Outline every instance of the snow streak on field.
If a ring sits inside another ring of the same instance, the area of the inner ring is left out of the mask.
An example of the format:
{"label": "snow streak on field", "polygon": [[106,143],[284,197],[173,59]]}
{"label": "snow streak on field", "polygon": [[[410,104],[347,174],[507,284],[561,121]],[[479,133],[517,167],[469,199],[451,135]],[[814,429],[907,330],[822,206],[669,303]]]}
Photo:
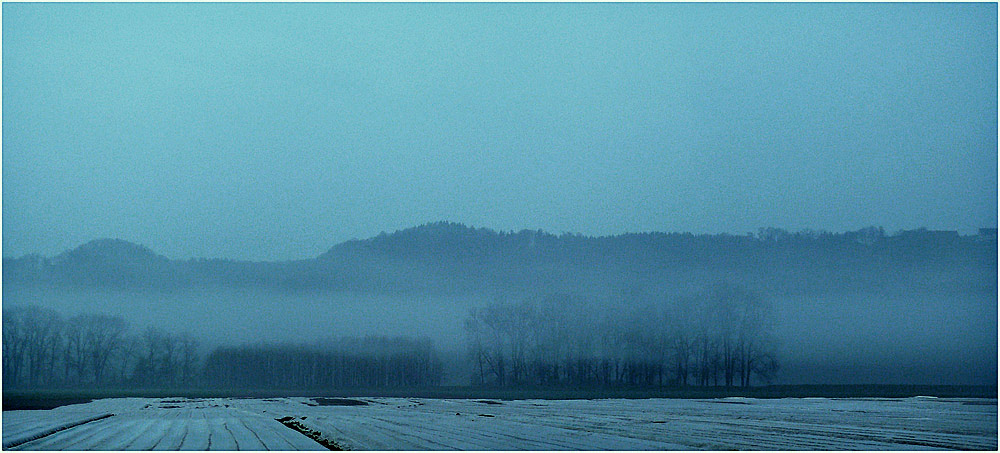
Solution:
{"label": "snow streak on field", "polygon": [[6,448],[10,436],[24,437],[32,431],[50,425],[58,425],[67,420],[76,420],[90,414],[113,413],[114,416],[72,427],[35,440],[17,445],[10,449],[43,450],[325,450],[322,446],[277,422],[271,417],[249,411],[246,407],[233,407],[230,400],[170,399],[142,399],[130,398],[101,400],[86,404],[60,407],[49,411],[12,411],[3,413],[3,440]]}
{"label": "snow streak on field", "polygon": [[[532,400],[510,401],[382,398],[356,398],[367,406],[320,405],[311,398],[247,399],[112,399],[42,411],[3,411],[3,441],[5,449],[44,450],[63,449],[86,450],[320,450],[324,447],[300,431],[309,431],[326,443],[354,450],[540,450],[807,449],[832,450],[997,449],[997,399],[943,399],[921,397],[904,399],[788,399],[764,400],[733,398],[709,400],[650,399],[640,400]],[[106,413],[115,415],[93,421]]]}

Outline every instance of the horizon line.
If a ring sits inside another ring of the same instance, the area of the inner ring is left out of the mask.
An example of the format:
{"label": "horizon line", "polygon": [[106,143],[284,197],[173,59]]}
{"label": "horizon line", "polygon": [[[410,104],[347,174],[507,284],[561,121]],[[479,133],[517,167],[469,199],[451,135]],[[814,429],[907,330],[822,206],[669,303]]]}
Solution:
{"label": "horizon line", "polygon": [[484,230],[496,234],[519,234],[528,232],[558,237],[569,235],[589,239],[617,238],[622,236],[650,234],[708,236],[751,237],[757,239],[761,231],[770,229],[794,235],[805,233],[836,235],[862,231],[871,228],[879,229],[887,238],[904,232],[923,231],[931,232],[954,233],[960,237],[975,237],[983,235],[984,230],[997,230],[998,226],[980,227],[972,234],[963,234],[961,229],[944,230],[919,227],[912,229],[900,229],[890,233],[881,226],[871,225],[854,230],[836,231],[821,229],[805,228],[794,230],[771,226],[758,228],[756,232],[732,233],[728,232],[710,233],[696,233],[688,231],[627,231],[615,234],[597,235],[589,235],[577,232],[564,231],[556,233],[539,228],[535,229],[508,230],[474,226],[448,220],[428,222],[390,232],[383,231],[365,238],[353,238],[334,243],[321,253],[311,257],[274,260],[261,260],[239,259],[224,257],[203,257],[173,258],[157,253],[154,248],[140,242],[119,237],[100,237],[89,240],[50,256],[37,252],[32,252],[17,256],[3,256],[0,260],[19,259],[32,256],[38,256],[44,258],[53,258],[97,241],[120,241],[146,249],[156,255],[175,261],[206,260],[220,260],[242,262],[283,262],[315,259],[327,253],[339,245],[369,240],[396,234],[410,230],[444,224],[461,227],[472,230]]}

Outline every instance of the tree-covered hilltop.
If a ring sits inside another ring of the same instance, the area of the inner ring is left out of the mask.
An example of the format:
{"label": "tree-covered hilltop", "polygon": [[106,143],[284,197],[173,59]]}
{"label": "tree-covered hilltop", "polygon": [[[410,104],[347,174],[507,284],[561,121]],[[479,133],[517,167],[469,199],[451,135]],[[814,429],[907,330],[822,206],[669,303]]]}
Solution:
{"label": "tree-covered hilltop", "polygon": [[510,232],[468,227],[460,223],[436,222],[364,239],[342,242],[316,258],[293,261],[255,262],[214,259],[170,260],[145,247],[118,240],[96,240],[51,258],[34,255],[4,260],[3,283],[128,288],[168,289],[204,286],[266,287],[287,290],[346,290],[372,292],[437,294],[517,292],[550,292],[618,294],[688,287],[693,282],[737,282],[767,293],[796,294],[835,291],[906,291],[913,289],[936,291],[996,291],[996,229],[985,229],[976,235],[960,235],[954,231],[912,230],[888,234],[876,227],[841,233],[805,230],[796,233],[770,227],[745,235],[648,232],[596,237],[567,233],[557,235],[534,229]]}

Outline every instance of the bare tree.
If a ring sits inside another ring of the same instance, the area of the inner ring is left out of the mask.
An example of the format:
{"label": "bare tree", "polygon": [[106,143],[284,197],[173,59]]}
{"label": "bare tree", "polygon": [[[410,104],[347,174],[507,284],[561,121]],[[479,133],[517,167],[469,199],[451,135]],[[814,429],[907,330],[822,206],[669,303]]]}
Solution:
{"label": "bare tree", "polygon": [[11,386],[18,386],[22,377],[27,347],[26,308],[19,308],[3,309],[2,313],[3,345],[3,369],[4,375],[3,384]]}
{"label": "bare tree", "polygon": [[[65,344],[63,349],[64,379],[66,383],[74,382],[80,384],[85,383],[85,376],[88,365],[89,356],[87,347],[85,319],[79,316],[75,316],[67,321],[64,331]],[[70,376],[72,370],[74,377]]]}
{"label": "bare tree", "polygon": [[198,358],[197,350],[198,348],[198,341],[193,338],[190,334],[185,333],[178,337],[180,358],[179,362],[181,375],[180,379],[183,384],[188,385],[192,384],[195,378],[195,374]]}
{"label": "bare tree", "polygon": [[31,307],[24,311],[24,338],[26,349],[27,369],[30,385],[37,387],[49,378],[44,374],[48,367],[48,363],[55,358],[49,356],[52,351],[52,344],[58,340],[62,320],[58,313],[51,309],[35,307]]}
{"label": "bare tree", "polygon": [[713,308],[713,317],[718,328],[716,334],[719,345],[725,385],[732,386],[738,384],[745,387],[749,386],[753,373],[765,377],[770,377],[777,368],[777,362],[773,353],[772,325],[770,305],[763,299],[745,289],[730,285],[721,285],[712,289],[708,296],[709,302]]}
{"label": "bare tree", "polygon": [[122,318],[108,315],[82,315],[77,317],[84,330],[83,335],[86,349],[89,351],[91,368],[93,375],[93,384],[98,385],[103,383],[109,360],[122,346],[122,339],[127,329],[127,324]]}
{"label": "bare tree", "polygon": [[769,378],[778,367],[774,356],[768,305],[759,297],[739,287],[722,285],[695,296],[649,300],[608,310],[608,304],[579,304],[571,297],[556,295],[512,305],[499,300],[472,311],[465,324],[474,367],[474,383],[504,386],[530,384],[625,386],[681,385],[718,385],[721,377],[726,386],[749,386],[752,378]]}
{"label": "bare tree", "polygon": [[472,385],[482,385],[485,380],[486,352],[484,342],[484,335],[482,323],[476,316],[476,310],[472,310],[469,317],[464,322],[465,330],[469,347],[469,353],[470,357],[473,361],[475,369],[473,370]]}
{"label": "bare tree", "polygon": [[157,328],[149,328],[142,334],[144,352],[140,360],[137,378],[145,385],[163,385],[170,386],[174,385],[177,372],[177,367],[175,361],[175,354],[178,350],[176,339],[172,334]]}
{"label": "bare tree", "polygon": [[771,331],[770,307],[768,303],[762,299],[753,296],[744,298],[740,308],[740,321],[738,347],[738,355],[741,387],[750,387],[751,377],[756,374],[767,379],[777,370],[777,362],[772,352],[773,342]]}
{"label": "bare tree", "polygon": [[128,382],[130,377],[134,376],[139,367],[138,363],[141,358],[140,356],[143,346],[143,340],[133,334],[128,334],[121,340],[121,346],[118,350],[118,381],[123,384]]}

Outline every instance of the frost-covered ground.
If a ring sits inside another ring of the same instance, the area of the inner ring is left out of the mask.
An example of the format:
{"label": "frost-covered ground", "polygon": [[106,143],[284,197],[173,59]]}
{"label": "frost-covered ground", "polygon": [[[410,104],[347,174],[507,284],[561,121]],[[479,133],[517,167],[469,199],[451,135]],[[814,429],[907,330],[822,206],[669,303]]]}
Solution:
{"label": "frost-covered ground", "polygon": [[712,449],[822,450],[957,449],[997,450],[997,399],[914,398],[902,399],[744,399],[530,400],[506,401],[388,398],[359,398],[363,406],[323,406],[308,398],[246,399],[108,399],[42,411],[3,411],[3,443],[5,449],[45,450],[62,449],[85,450],[319,450],[325,448],[302,432],[306,432],[349,450],[633,450]]}

